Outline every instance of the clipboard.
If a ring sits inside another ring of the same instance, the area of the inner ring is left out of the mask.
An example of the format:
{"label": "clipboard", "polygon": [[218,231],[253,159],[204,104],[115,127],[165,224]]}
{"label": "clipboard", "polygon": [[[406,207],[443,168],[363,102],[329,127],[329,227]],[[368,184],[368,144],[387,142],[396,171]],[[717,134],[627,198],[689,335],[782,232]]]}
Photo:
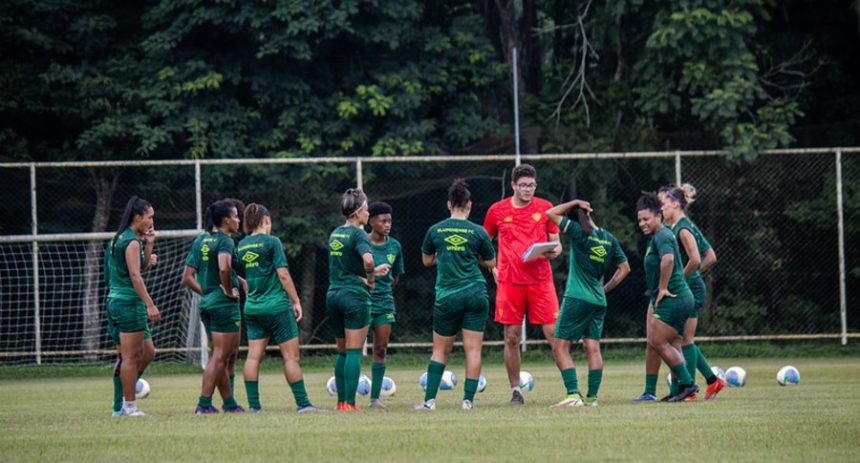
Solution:
{"label": "clipboard", "polygon": [[526,251],[522,256],[523,260],[527,262],[536,258],[543,257],[546,252],[550,251],[559,245],[559,241],[552,241],[550,242],[541,242],[532,244]]}

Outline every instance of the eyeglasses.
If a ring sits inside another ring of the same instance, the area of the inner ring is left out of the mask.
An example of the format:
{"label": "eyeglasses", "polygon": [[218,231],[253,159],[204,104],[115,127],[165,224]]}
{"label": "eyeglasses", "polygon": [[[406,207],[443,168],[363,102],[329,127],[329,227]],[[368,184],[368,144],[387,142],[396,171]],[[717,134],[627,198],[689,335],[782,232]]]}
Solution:
{"label": "eyeglasses", "polygon": [[536,183],[530,183],[528,184],[524,183],[520,183],[515,185],[517,186],[517,187],[524,190],[532,190],[536,189],[537,185]]}

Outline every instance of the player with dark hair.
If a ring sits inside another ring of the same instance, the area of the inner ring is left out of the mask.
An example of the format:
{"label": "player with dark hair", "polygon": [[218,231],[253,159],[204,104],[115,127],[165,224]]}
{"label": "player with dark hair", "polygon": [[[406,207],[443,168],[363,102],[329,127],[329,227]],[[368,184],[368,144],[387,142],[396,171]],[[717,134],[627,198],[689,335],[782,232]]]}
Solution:
{"label": "player with dark hair", "polygon": [[[149,332],[148,321],[160,322],[160,313],[149,294],[141,275],[141,270],[150,260],[154,238],[154,209],[148,201],[133,195],[127,203],[117,231],[108,248],[107,268],[109,291],[106,303],[108,315],[108,325],[115,343],[120,347],[115,376],[119,375],[123,399],[121,409],[114,408],[115,416],[144,416],[143,412],[137,409],[135,397],[135,385],[141,373],[155,354],[151,339],[146,340]],[[142,246],[141,237],[145,239],[146,244]]]}
{"label": "player with dark hair", "polygon": [[338,352],[335,365],[335,375],[338,398],[337,411],[360,411],[354,402],[360,373],[361,348],[366,339],[370,314],[370,298],[375,285],[374,262],[370,240],[362,227],[368,223],[368,208],[366,195],[359,189],[350,188],[344,193],[341,204],[341,211],[346,220],[345,224],[333,230],[329,237],[329,287],[326,298],[326,311],[332,323]]}
{"label": "player with dark hair", "polygon": [[[630,272],[630,266],[617,240],[610,232],[597,226],[591,216],[591,206],[587,201],[575,200],[550,208],[546,213],[549,220],[560,227],[561,232],[570,238],[570,262],[566,288],[554,334],[553,355],[560,371],[568,397],[552,406],[556,408],[587,405],[596,406],[599,388],[602,381],[603,365],[600,345],[607,308],[606,294],[623,281]],[[579,389],[576,369],[570,353],[572,343],[582,340],[588,363],[588,392],[584,400]],[[616,270],[608,283],[602,284],[603,277],[612,267]]]}
{"label": "player with dark hair", "polygon": [[243,226],[246,236],[238,245],[238,261],[248,283],[248,293],[245,308],[245,318],[249,342],[248,355],[244,365],[244,380],[251,412],[262,412],[259,391],[259,367],[270,339],[274,339],[280,350],[284,365],[284,375],[293,393],[299,413],[323,411],[311,404],[307,394],[300,365],[299,343],[297,322],[302,318],[301,303],[287,266],[286,258],[281,240],[271,235],[272,223],[269,211],[262,205],[251,203],[244,210]]}
{"label": "player with dark hair", "polygon": [[[697,367],[708,383],[705,396],[706,401],[713,398],[725,387],[725,381],[716,376],[699,348],[694,342],[698,319],[698,311],[703,305],[708,290],[700,272],[709,269],[716,261],[715,252],[698,227],[690,221],[686,214],[686,208],[695,201],[696,189],[686,182],[679,187],[672,185],[661,188],[658,195],[661,200],[664,224],[671,229],[680,243],[681,263],[684,267],[684,277],[694,296],[695,306],[690,318],[686,322],[682,348],[689,372],[694,378]],[[677,388],[677,383],[673,378],[672,389]],[[687,400],[695,400],[695,394]]]}
{"label": "player with dark hair", "polygon": [[387,349],[393,323],[395,323],[395,305],[392,289],[397,283],[399,276],[404,273],[404,266],[402,248],[398,240],[390,236],[392,221],[392,207],[385,202],[374,202],[368,206],[371,249],[374,259],[376,280],[374,289],[371,294],[371,317],[370,328],[373,332],[373,357],[370,399],[369,408],[385,408],[379,399],[383,380],[385,374]]}
{"label": "player with dark hair", "polygon": [[[699,391],[686,367],[685,360],[679,348],[685,325],[694,308],[694,301],[692,293],[684,280],[679,248],[674,234],[662,224],[662,204],[655,193],[644,193],[637,203],[637,219],[640,229],[649,239],[644,260],[646,280],[650,295],[649,312],[646,329],[648,346],[655,350],[676,376],[679,384],[677,392],[666,396],[662,401],[679,402]],[[659,371],[659,361],[656,370],[650,370],[653,366],[646,363],[646,378],[651,375],[655,378]],[[647,401],[641,396],[636,401]],[[645,395],[653,392],[646,390]]]}
{"label": "player with dark hair", "polygon": [[447,206],[451,213],[449,218],[431,226],[425,236],[422,246],[422,261],[425,267],[437,266],[433,320],[433,352],[428,365],[426,389],[423,401],[414,407],[418,411],[435,409],[437,392],[457,333],[462,331],[462,335],[466,366],[465,391],[461,409],[472,410],[481,372],[481,356],[483,335],[489,310],[486,282],[478,265],[483,265],[491,270],[495,269],[495,253],[489,236],[483,228],[468,220],[472,207],[471,194],[464,179],[456,179],[449,189]]}
{"label": "player with dark hair", "polygon": [[521,340],[523,320],[527,313],[529,323],[541,325],[545,337],[551,343],[559,309],[558,301],[549,260],[558,256],[562,249],[560,244],[540,257],[525,261],[523,255],[533,243],[559,241],[559,228],[547,219],[545,211],[553,207],[551,203],[534,195],[537,186],[535,169],[526,163],[513,168],[511,185],[514,195],[493,204],[489,209],[483,225],[490,237],[498,237],[498,268],[494,273],[497,283],[495,321],[504,325],[504,358],[509,381],[512,388],[511,404],[524,404],[524,399],[519,384],[521,361],[519,346]]}

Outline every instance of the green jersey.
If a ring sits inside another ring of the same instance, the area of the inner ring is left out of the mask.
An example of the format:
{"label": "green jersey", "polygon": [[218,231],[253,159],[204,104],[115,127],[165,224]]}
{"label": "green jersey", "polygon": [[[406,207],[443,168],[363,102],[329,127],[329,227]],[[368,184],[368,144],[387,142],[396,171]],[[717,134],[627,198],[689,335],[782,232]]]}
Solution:
{"label": "green jersey", "polygon": [[[691,233],[695,240],[701,257],[712,246],[705,238],[700,229],[687,218],[689,217],[683,216],[671,229],[676,238],[680,241],[680,233],[683,229],[687,229]],[[679,243],[682,267],[685,267],[689,261],[689,257],[683,245]],[[698,268],[687,278],[688,282],[701,279],[701,275]]]}
{"label": "green jersey", "polygon": [[[213,234],[205,233],[197,237],[192,244],[186,259],[186,265],[196,269],[196,279],[200,285],[203,293],[201,297],[200,308],[202,310],[226,304],[237,304],[238,302],[226,296],[221,288],[220,271],[217,257],[222,254],[228,254],[235,261],[233,240],[220,230]],[[238,279],[231,263],[231,283],[234,287],[238,287]]]}
{"label": "green jersey", "polygon": [[495,258],[495,252],[489,236],[484,228],[467,220],[448,218],[430,227],[425,236],[421,250],[424,255],[437,255],[436,300],[441,300],[447,296],[472,286],[486,283],[479,267],[478,259],[490,260]]}
{"label": "green jersey", "polygon": [[562,221],[560,227],[562,232],[568,235],[570,242],[569,272],[564,297],[573,298],[601,306],[606,306],[606,298],[601,280],[608,270],[616,267],[627,260],[616,238],[605,229],[595,228],[587,236],[578,222],[570,221],[566,216]]}
{"label": "green jersey", "polygon": [[661,257],[671,253],[674,257],[674,265],[667,289],[670,293],[680,296],[688,294],[693,296],[683,276],[683,269],[678,244],[674,234],[668,227],[663,227],[649,239],[644,260],[644,264],[646,275],[646,281],[652,304],[659,291]]}
{"label": "green jersey", "polygon": [[237,261],[243,271],[248,287],[248,292],[244,308],[246,315],[275,314],[291,309],[291,304],[278,276],[277,269],[288,267],[281,239],[265,234],[253,234],[245,237],[238,245],[238,257]]}
{"label": "green jersey", "polygon": [[140,265],[143,266],[145,248],[143,244],[130,227],[124,230],[117,238],[108,245],[106,261],[107,265],[106,269],[109,286],[108,298],[123,300],[138,300],[139,298],[134,288],[131,280],[125,253],[127,248],[131,243],[136,241],[140,247]]}
{"label": "green jersey", "polygon": [[392,286],[394,275],[400,275],[404,274],[404,265],[401,245],[398,240],[389,236],[384,244],[380,245],[371,242],[371,251],[374,258],[374,265],[377,266],[384,264],[388,264],[392,267],[387,275],[376,277],[374,290],[371,294],[371,313],[377,314],[384,313],[394,313],[395,311]]}
{"label": "green jersey", "polygon": [[344,225],[337,228],[329,235],[329,255],[328,259],[329,269],[329,290],[344,289],[359,293],[369,297],[370,293],[366,283],[361,279],[366,277],[363,260],[363,255],[371,252],[371,244],[367,235],[362,228]]}

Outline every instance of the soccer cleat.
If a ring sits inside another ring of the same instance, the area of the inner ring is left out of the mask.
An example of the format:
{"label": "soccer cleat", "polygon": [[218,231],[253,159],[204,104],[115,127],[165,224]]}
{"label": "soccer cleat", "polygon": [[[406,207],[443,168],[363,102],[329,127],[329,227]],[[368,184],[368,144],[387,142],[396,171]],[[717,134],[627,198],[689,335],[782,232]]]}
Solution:
{"label": "soccer cleat", "polygon": [[580,393],[573,393],[568,395],[565,399],[551,406],[551,408],[582,407],[584,404],[582,397]]}
{"label": "soccer cleat", "polygon": [[244,413],[245,411],[243,407],[240,406],[242,405],[238,405],[234,408],[226,408],[222,407],[222,411],[225,413]]}
{"label": "soccer cleat", "polygon": [[709,400],[714,399],[719,392],[725,387],[726,381],[718,377],[715,382],[707,386],[706,391],[704,398],[705,400]]}
{"label": "soccer cleat", "polygon": [[632,399],[632,402],[655,402],[658,400],[655,394],[644,393],[638,397],[634,399]]}
{"label": "soccer cleat", "polygon": [[138,409],[130,410],[129,410],[124,409],[120,411],[120,415],[118,416],[139,417],[146,416],[146,414]]}
{"label": "soccer cleat", "polygon": [[254,414],[263,413],[263,408],[249,407],[248,412]]}
{"label": "soccer cleat", "polygon": [[319,413],[326,412],[326,410],[322,409],[319,408],[311,404],[308,405],[303,407],[299,406],[297,406],[297,413]]}
{"label": "soccer cleat", "polygon": [[699,388],[695,383],[692,383],[688,385],[679,385],[678,391],[674,396],[670,396],[664,401],[672,403],[684,401],[688,397],[694,395],[698,392]]}
{"label": "soccer cleat", "polygon": [[461,408],[463,410],[472,410],[474,407],[474,403],[470,400],[464,399],[462,403]]}
{"label": "soccer cleat", "polygon": [[121,410],[117,410],[112,412],[112,416],[115,417],[122,416],[122,412]]}
{"label": "soccer cleat", "polygon": [[511,405],[524,405],[524,398],[521,392],[516,390],[512,392],[512,397],[509,403]]}
{"label": "soccer cleat", "polygon": [[346,409],[347,403],[345,402],[338,402],[336,409],[338,411],[345,411]]}
{"label": "soccer cleat", "polygon": [[432,411],[436,409],[436,404],[435,399],[429,399],[431,400],[424,401],[414,406],[413,409],[415,411]]}
{"label": "soccer cleat", "polygon": [[688,402],[690,402],[698,400],[696,394],[691,394],[693,395],[688,396],[683,399],[683,401]]}
{"label": "soccer cleat", "polygon": [[378,398],[376,399],[371,399],[369,403],[368,408],[373,409],[378,409],[382,410],[386,409],[386,408]]}
{"label": "soccer cleat", "polygon": [[597,407],[598,405],[598,401],[597,397],[586,397],[584,400],[584,404],[587,406],[593,407]]}
{"label": "soccer cleat", "polygon": [[213,414],[217,414],[220,412],[213,406],[203,407],[198,405],[196,408],[195,413],[196,415]]}

